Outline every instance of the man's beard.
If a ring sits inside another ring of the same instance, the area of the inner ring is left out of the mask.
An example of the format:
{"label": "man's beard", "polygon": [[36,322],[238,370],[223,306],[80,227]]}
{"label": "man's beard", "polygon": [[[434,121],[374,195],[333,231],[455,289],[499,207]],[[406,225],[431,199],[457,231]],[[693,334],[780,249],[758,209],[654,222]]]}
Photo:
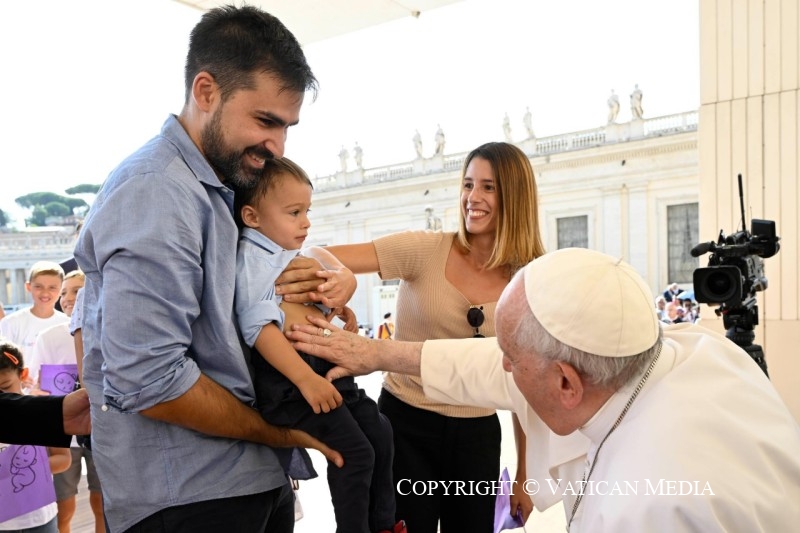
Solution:
{"label": "man's beard", "polygon": [[221,106],[213,115],[210,122],[201,133],[201,148],[209,163],[224,183],[233,189],[244,189],[253,187],[261,177],[263,169],[254,168],[244,165],[245,154],[250,153],[260,158],[271,159],[275,156],[263,147],[249,147],[240,153],[228,147],[222,135],[221,120]]}

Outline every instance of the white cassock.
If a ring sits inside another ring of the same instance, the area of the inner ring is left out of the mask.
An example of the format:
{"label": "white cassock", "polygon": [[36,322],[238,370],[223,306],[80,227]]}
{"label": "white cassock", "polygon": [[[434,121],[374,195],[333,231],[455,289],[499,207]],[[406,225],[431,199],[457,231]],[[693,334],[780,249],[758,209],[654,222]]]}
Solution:
{"label": "white cassock", "polygon": [[689,323],[664,328],[664,344],[657,365],[625,416],[594,457],[598,447],[620,415],[639,379],[617,392],[583,428],[563,438],[551,433],[528,405],[509,374],[502,370],[500,348],[487,354],[486,341],[475,340],[465,351],[463,344],[447,340],[427,341],[423,346],[421,373],[425,394],[438,401],[483,406],[515,411],[526,433],[528,478],[537,480],[540,489],[532,500],[542,510],[563,499],[568,522],[588,463],[597,461],[591,476],[582,489],[584,495],[570,527],[570,532],[714,532],[718,531],[779,532],[800,530],[800,428],[766,376],[747,354],[723,336]]}

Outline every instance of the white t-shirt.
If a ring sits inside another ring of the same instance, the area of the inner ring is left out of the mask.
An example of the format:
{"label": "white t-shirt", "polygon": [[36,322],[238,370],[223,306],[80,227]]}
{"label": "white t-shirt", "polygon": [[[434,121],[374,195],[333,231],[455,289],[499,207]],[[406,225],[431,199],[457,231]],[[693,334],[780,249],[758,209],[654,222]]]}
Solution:
{"label": "white t-shirt", "polygon": [[25,366],[29,369],[30,377],[34,382],[38,382],[41,365],[52,364],[62,365],[67,364],[77,364],[73,338],[70,334],[68,322],[64,322],[41,331],[38,335],[32,351],[26,361]]}
{"label": "white t-shirt", "polygon": [[[25,366],[29,369],[30,377],[35,384],[39,384],[39,376],[42,365],[53,364],[77,364],[74,340],[70,332],[70,322],[63,322],[39,332],[30,357],[26,360]],[[77,439],[73,436],[70,447],[79,447]]]}
{"label": "white t-shirt", "polygon": [[68,322],[69,318],[63,313],[56,310],[49,318],[40,318],[35,316],[31,311],[32,308],[26,308],[15,312],[8,315],[0,321],[0,334],[19,346],[21,350],[27,367],[27,359],[31,357],[37,335],[42,331],[58,324]]}

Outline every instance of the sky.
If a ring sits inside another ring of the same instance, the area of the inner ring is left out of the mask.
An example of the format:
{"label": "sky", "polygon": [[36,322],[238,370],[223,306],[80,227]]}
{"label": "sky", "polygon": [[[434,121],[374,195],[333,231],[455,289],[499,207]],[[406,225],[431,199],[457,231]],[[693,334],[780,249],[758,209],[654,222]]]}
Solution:
{"label": "sky", "polygon": [[[445,153],[465,152],[485,142],[503,140],[503,115],[509,114],[514,141],[524,139],[523,114],[530,107],[537,138],[605,125],[611,89],[619,95],[621,106],[618,122],[630,119],[629,96],[637,83],[642,91],[645,119],[699,108],[699,8],[697,0],[465,0],[420,14],[308,45],[304,49],[321,87],[316,101],[307,96],[299,125],[289,131],[286,155],[301,164],[312,177],[330,175],[340,169],[339,150],[361,145],[365,168],[407,162],[415,157],[412,139],[417,129],[422,136],[424,155],[432,154],[434,134],[439,124],[446,135]],[[1,208],[19,223],[27,214],[13,203],[16,197],[39,191],[61,192],[80,183],[101,183],[116,164],[158,132],[168,113],[179,113],[183,103],[183,67],[190,31],[202,13],[172,0],[41,0],[7,3],[0,7],[0,64],[4,65],[0,94],[4,140],[0,145]]]}

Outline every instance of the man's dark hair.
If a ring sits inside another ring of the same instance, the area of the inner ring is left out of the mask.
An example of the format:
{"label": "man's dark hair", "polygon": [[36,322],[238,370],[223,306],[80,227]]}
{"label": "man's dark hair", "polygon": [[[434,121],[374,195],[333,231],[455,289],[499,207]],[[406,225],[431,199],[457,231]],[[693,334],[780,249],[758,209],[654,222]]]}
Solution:
{"label": "man's dark hair", "polygon": [[213,76],[220,89],[223,102],[236,90],[254,88],[253,75],[261,72],[275,75],[283,84],[282,89],[304,93],[310,89],[315,99],[318,85],[299,43],[291,32],[275,17],[253,6],[236,7],[231,4],[207,11],[191,33],[185,68],[185,102],[189,101],[194,79],[199,72],[208,72]]}

